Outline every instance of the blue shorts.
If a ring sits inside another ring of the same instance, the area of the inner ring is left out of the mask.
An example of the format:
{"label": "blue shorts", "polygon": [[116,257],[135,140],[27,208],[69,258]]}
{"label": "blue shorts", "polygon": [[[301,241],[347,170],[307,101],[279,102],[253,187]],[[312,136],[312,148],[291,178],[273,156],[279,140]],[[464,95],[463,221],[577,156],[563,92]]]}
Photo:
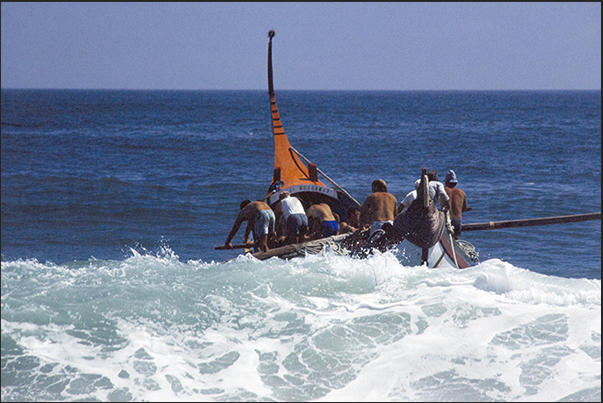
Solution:
{"label": "blue shorts", "polygon": [[274,212],[270,209],[265,210],[261,210],[256,213],[254,226],[253,231],[253,235],[255,240],[259,240],[261,236],[270,234],[275,232],[275,217]]}
{"label": "blue shorts", "polygon": [[331,221],[323,221],[321,224],[322,238],[330,236],[337,235],[339,228],[337,221],[333,220]]}
{"label": "blue shorts", "polygon": [[308,217],[304,214],[291,214],[287,220],[287,236],[294,236],[301,235],[307,232],[308,226]]}

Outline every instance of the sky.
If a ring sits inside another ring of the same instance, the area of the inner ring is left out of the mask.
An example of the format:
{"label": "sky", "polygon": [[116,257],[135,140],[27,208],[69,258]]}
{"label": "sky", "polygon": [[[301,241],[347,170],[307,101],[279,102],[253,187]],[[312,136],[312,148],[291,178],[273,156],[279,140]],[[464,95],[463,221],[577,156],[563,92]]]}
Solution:
{"label": "sky", "polygon": [[1,3],[1,8],[1,88],[75,89],[240,90],[267,90],[267,32],[274,29],[273,50],[275,90],[601,90],[601,3],[374,3],[86,3]]}

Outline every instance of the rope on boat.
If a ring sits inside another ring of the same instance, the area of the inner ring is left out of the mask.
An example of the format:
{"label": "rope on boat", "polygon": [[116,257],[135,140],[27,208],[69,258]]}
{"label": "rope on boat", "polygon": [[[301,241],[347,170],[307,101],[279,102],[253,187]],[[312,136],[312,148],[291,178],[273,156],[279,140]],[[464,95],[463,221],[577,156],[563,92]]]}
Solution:
{"label": "rope on boat", "polygon": [[459,267],[456,256],[456,252],[454,246],[455,246],[451,231],[450,233],[449,231],[448,233],[451,247],[452,251],[453,258],[456,268],[458,269]]}
{"label": "rope on boat", "polygon": [[339,243],[334,241],[327,241],[329,242],[316,243],[312,244],[310,243],[300,247],[296,247],[295,250],[297,256],[303,256],[306,254],[318,254],[322,252],[327,248],[331,249],[336,255],[347,255],[350,251],[348,250]]}
{"label": "rope on boat", "polygon": [[[323,172],[319,169],[317,167],[317,171],[334,186],[348,197],[357,204],[357,207],[361,207],[363,205],[360,203],[344,189],[336,183]],[[293,147],[289,148],[294,152],[302,159],[307,163],[311,163],[309,160]]]}
{"label": "rope on boat", "polygon": [[456,244],[463,250],[463,252],[469,256],[472,262],[478,263],[479,261],[479,252],[476,251],[474,246],[470,243],[466,241],[462,240],[456,240]]}

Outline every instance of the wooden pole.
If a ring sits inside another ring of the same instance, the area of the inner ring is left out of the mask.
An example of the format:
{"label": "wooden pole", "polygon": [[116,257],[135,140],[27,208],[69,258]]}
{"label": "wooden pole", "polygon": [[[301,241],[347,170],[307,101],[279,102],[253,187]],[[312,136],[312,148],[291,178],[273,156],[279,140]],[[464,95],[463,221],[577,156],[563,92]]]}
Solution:
{"label": "wooden pole", "polygon": [[601,212],[593,213],[550,217],[504,221],[482,223],[464,224],[462,226],[462,232],[471,231],[521,227],[535,226],[576,222],[580,222],[592,220],[601,220]]}
{"label": "wooden pole", "polygon": [[[354,202],[356,203],[357,207],[361,207],[363,205],[360,203],[344,189],[336,183],[319,169],[317,167],[317,172],[319,173],[339,190],[347,196]],[[290,146],[290,149],[294,152],[302,159],[307,163],[310,163],[310,161],[294,148]]]}
{"label": "wooden pole", "polygon": [[227,250],[236,249],[247,248],[251,248],[255,245],[252,243],[245,243],[241,244],[233,244],[231,249],[227,246],[222,245],[220,246],[215,246],[215,250]]}

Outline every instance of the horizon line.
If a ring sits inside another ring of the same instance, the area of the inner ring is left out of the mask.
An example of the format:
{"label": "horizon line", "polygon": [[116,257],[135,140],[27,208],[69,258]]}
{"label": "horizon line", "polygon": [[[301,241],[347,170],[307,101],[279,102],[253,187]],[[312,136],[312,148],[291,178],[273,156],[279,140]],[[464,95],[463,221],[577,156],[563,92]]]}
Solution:
{"label": "horizon line", "polygon": [[[301,92],[305,91],[318,92],[509,92],[518,91],[536,92],[589,91],[601,91],[601,88],[585,89],[531,89],[528,88],[524,89],[280,89],[279,92],[286,91],[297,91]],[[237,91],[260,92],[267,91],[267,89],[181,89],[175,88],[171,89],[137,88],[70,88],[50,87],[46,88],[24,87],[2,87],[0,90],[25,90],[42,91],[46,90],[85,91],[206,91],[208,92],[213,91],[218,92]]]}

